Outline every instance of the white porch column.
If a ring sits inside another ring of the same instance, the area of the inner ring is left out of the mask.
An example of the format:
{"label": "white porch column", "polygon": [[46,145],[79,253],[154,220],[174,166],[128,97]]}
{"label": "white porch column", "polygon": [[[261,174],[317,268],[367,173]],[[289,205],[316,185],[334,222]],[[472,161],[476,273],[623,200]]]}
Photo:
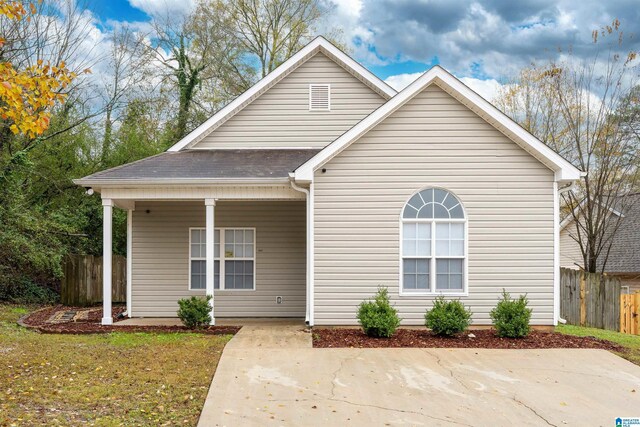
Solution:
{"label": "white porch column", "polygon": [[133,209],[127,209],[127,262],[126,279],[127,293],[126,297],[127,313],[129,318],[133,317],[132,316],[132,261],[133,257],[132,252],[132,221]]}
{"label": "white porch column", "polygon": [[112,217],[113,203],[111,199],[102,199],[103,209],[103,312],[102,325],[112,325]]}
{"label": "white porch column", "polygon": [[211,311],[211,325],[215,325],[214,306],[214,226],[215,228],[214,214],[216,202],[215,199],[205,199],[206,217],[206,228],[205,232],[206,236],[206,295],[211,297],[210,303]]}

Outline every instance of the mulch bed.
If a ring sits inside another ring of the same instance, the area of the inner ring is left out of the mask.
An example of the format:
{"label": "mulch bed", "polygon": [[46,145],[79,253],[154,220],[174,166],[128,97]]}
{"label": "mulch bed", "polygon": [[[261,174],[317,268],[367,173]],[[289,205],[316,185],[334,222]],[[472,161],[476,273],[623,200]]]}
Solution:
{"label": "mulch bed", "polygon": [[72,311],[87,310],[87,307],[70,307],[58,305],[38,310],[33,312],[22,317],[18,322],[22,326],[45,333],[62,334],[95,334],[117,332],[162,332],[166,333],[189,332],[194,332],[213,335],[235,334],[240,330],[240,326],[211,326],[195,331],[182,326],[138,326],[117,324],[121,321],[126,319],[117,317],[126,310],[126,307],[118,306],[114,306],[112,310],[114,325],[101,325],[102,315],[102,308],[92,308],[86,320],[52,324],[47,322],[56,312],[63,311]]}
{"label": "mulch bed", "polygon": [[[31,326],[40,326],[45,325],[48,320],[57,312],[62,311],[77,311],[90,310],[86,323],[101,323],[103,311],[101,307],[75,307],[69,306],[57,305],[55,306],[47,307],[33,312],[22,318],[21,320],[24,325]],[[112,317],[114,323],[126,319],[117,317],[126,310],[126,306],[112,306]]]}
{"label": "mulch bed", "polygon": [[[625,348],[614,343],[593,337],[580,337],[550,332],[533,331],[525,338],[517,339],[499,338],[493,330],[475,330],[450,338],[437,336],[427,330],[398,329],[392,338],[370,338],[359,329],[335,328],[337,329],[313,329],[313,346],[320,348],[380,348],[384,347],[399,348],[477,348],[500,349],[530,349],[575,348],[600,349],[620,352],[624,352]],[[471,333],[476,337],[468,337]]]}

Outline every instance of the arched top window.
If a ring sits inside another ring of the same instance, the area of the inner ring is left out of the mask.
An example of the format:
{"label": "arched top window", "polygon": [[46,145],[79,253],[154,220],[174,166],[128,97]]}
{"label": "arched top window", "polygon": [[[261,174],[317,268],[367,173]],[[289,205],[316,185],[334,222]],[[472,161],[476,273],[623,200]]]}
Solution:
{"label": "arched top window", "polygon": [[402,214],[404,219],[413,219],[417,218],[424,219],[460,219],[464,218],[464,212],[460,201],[451,193],[443,189],[432,188],[421,191],[413,196],[407,203]]}
{"label": "arched top window", "polygon": [[406,204],[402,211],[401,238],[402,271],[400,275],[401,286],[400,290],[401,294],[466,294],[466,281],[467,251],[466,247],[467,237],[467,224],[463,207],[459,199],[449,191],[437,188],[429,188],[414,194]]}

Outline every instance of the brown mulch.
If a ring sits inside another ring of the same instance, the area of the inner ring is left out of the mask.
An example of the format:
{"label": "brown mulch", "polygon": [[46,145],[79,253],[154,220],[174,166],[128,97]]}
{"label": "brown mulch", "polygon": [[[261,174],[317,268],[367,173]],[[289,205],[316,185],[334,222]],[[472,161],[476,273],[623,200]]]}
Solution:
{"label": "brown mulch", "polygon": [[183,326],[144,326],[122,325],[102,325],[94,323],[86,323],[75,322],[71,323],[44,325],[34,328],[43,333],[62,334],[96,334],[118,332],[126,332],[130,333],[137,332],[185,333],[198,333],[210,335],[224,335],[228,334],[233,335],[237,333],[241,327],[237,326],[209,326],[205,328],[196,330],[189,329]]}
{"label": "brown mulch", "polygon": [[86,307],[70,307],[58,305],[38,310],[33,312],[21,318],[18,322],[21,325],[44,333],[65,334],[95,334],[117,332],[162,332],[166,333],[189,332],[194,332],[213,335],[235,334],[242,328],[238,326],[211,326],[195,331],[182,326],[138,326],[117,324],[126,318],[118,318],[118,315],[126,310],[126,307],[114,306],[112,310],[114,325],[101,325],[102,313],[102,308],[91,308],[89,315],[87,320],[54,324],[46,323],[55,312],[60,311],[69,311],[86,310]]}
{"label": "brown mulch", "polygon": [[[532,331],[527,337],[518,339],[502,338],[498,337],[494,330],[473,330],[451,338],[437,336],[427,330],[400,329],[390,338],[370,338],[359,329],[335,328],[337,329],[313,329],[313,346],[320,348],[342,348],[346,347],[365,348],[379,348],[383,347],[400,348],[477,348],[500,349],[530,349],[575,348],[601,349],[620,352],[624,352],[625,348],[612,342],[592,337],[580,337],[550,332]],[[469,333],[476,337],[468,337]]]}
{"label": "brown mulch", "polygon": [[[45,325],[52,315],[59,311],[79,311],[90,310],[88,318],[84,323],[101,323],[103,311],[101,307],[79,307],[65,306],[61,304],[44,308],[33,312],[21,319],[22,323],[29,326],[40,326]],[[112,306],[112,313],[113,323],[127,319],[125,318],[117,318],[120,314],[126,311],[126,306]]]}

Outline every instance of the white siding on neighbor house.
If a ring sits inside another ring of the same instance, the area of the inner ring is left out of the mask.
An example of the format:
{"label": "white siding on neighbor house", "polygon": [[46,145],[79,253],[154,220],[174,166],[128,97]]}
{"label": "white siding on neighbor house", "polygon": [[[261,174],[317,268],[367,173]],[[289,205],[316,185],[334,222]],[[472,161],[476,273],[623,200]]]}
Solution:
{"label": "white siding on neighbor house", "polygon": [[[318,53],[303,64],[192,147],[197,149],[238,148],[324,147],[380,106],[386,101],[378,94],[324,54]],[[330,84],[331,111],[309,111],[309,84],[319,84],[326,83]]]}
{"label": "white siding on neighbor house", "polygon": [[565,268],[576,269],[580,269],[579,266],[583,265],[583,258],[579,243],[571,236],[575,233],[575,223],[572,222],[560,231],[560,266]]}
{"label": "white siding on neighbor house", "polygon": [[406,201],[418,190],[431,186],[442,187],[454,193],[464,205],[468,221],[468,296],[459,297],[473,312],[474,324],[490,324],[489,312],[494,307],[503,288],[515,295],[527,293],[533,313],[532,324],[549,325],[553,323],[554,201],[553,172],[437,86],[431,85],[325,165],[326,173],[317,170],[314,177],[315,202],[315,325],[354,324],[357,305],[374,294],[379,285],[387,286],[404,324],[423,324],[425,310],[431,306],[432,296],[398,296],[400,215]]}
{"label": "white siding on neighbor house", "polygon": [[629,287],[629,293],[640,292],[640,273],[630,274],[613,274],[620,278],[622,286],[626,286]]}
{"label": "white siding on neighbor house", "polygon": [[[215,208],[215,227],[256,227],[256,291],[215,291],[215,316],[220,317],[305,317],[306,283],[305,229],[306,215],[305,202],[288,201],[221,202]],[[205,202],[185,201],[181,202],[137,202],[133,216],[132,311],[133,317],[176,317],[178,299],[196,295],[204,295],[204,290],[189,291],[189,227],[205,227]],[[283,304],[276,304],[276,296],[283,296]]]}

